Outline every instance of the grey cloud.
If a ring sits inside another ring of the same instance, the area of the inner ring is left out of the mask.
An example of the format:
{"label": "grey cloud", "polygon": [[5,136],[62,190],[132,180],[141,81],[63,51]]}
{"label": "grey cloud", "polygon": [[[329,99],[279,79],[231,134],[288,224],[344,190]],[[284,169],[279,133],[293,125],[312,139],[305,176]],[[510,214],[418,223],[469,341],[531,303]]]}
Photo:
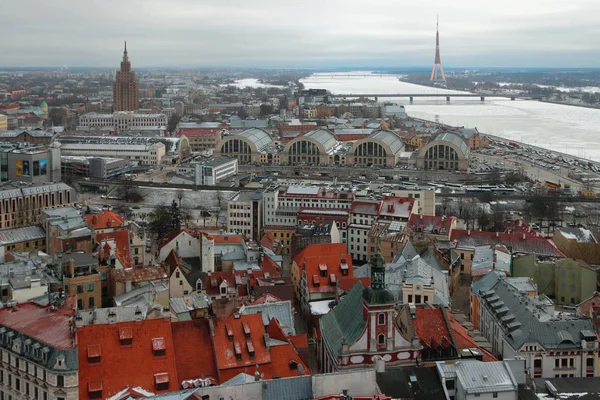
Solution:
{"label": "grey cloud", "polygon": [[436,1],[376,0],[306,0],[302,2],[278,0],[88,0],[84,1],[68,0],[0,0],[0,54],[4,55],[0,65],[87,65],[117,67],[121,54],[123,40],[127,40],[133,66],[195,66],[322,67],[354,65],[409,66],[430,64],[433,58],[435,34],[435,14],[439,11],[443,61],[448,66],[569,66],[592,67],[600,65],[600,53],[596,39],[600,34],[596,19],[600,12],[600,2],[593,0],[564,1],[560,0],[505,0],[493,3],[473,0]]}

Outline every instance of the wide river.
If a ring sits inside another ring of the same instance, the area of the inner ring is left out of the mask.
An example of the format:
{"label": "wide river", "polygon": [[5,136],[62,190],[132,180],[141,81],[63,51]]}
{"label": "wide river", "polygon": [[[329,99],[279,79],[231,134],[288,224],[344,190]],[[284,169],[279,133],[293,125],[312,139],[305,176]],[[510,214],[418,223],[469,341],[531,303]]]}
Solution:
{"label": "wide river", "polygon": [[[435,99],[416,98],[412,105],[407,98],[381,98],[380,101],[393,101],[404,105],[409,116],[435,121],[456,126],[477,127],[479,131],[577,156],[600,161],[600,109],[593,109],[523,100],[513,100],[493,97],[485,100],[452,98],[447,104],[445,98]],[[365,72],[355,73],[317,73],[300,81],[308,88],[317,88],[326,89],[336,94],[368,93],[457,93],[454,91],[417,85],[400,81],[394,76],[354,76]]]}

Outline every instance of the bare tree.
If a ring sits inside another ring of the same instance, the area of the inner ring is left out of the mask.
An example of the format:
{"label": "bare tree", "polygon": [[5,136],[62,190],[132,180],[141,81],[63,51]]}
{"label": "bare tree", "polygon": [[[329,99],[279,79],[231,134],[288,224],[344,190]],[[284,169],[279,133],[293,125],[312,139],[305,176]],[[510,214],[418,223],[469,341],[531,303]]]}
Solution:
{"label": "bare tree", "polygon": [[185,193],[183,189],[181,189],[177,191],[176,195],[178,200],[179,208],[183,207],[182,206],[182,200],[184,197]]}
{"label": "bare tree", "polygon": [[217,207],[217,224],[219,224],[224,211],[226,210],[227,206],[227,197],[225,193],[221,191],[217,191],[215,192]]}
{"label": "bare tree", "polygon": [[470,199],[472,200],[466,203],[463,209],[463,216],[462,218],[465,222],[467,229],[474,229],[476,220],[478,216],[478,209],[477,204],[475,199]]}

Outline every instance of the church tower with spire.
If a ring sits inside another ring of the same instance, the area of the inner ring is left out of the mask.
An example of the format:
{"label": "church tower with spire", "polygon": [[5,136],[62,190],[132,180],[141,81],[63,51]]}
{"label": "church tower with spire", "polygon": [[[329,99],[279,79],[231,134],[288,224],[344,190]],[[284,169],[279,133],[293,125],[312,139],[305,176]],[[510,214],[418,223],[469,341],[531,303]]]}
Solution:
{"label": "church tower with spire", "polygon": [[127,46],[125,41],[123,57],[120,67],[120,71],[117,71],[113,89],[114,111],[137,111],[139,108],[139,89],[136,77],[135,72],[131,71],[131,64],[128,57]]}

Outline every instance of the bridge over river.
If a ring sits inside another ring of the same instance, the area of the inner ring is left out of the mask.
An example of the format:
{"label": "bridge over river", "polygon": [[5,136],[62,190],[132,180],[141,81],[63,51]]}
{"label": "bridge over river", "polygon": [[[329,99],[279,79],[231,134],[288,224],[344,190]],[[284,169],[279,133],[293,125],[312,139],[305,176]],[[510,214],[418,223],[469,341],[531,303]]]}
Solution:
{"label": "bridge over river", "polygon": [[436,93],[374,93],[367,94],[365,93],[353,93],[351,94],[328,94],[329,98],[375,98],[376,102],[378,98],[392,97],[395,98],[409,98],[410,102],[413,102],[414,98],[444,98],[445,96],[447,102],[450,102],[451,98],[478,98],[482,101],[485,101],[485,97],[505,98],[513,101],[517,99],[537,100],[541,99],[531,96],[520,96],[512,94],[488,94],[466,93],[446,93],[442,94]]}

